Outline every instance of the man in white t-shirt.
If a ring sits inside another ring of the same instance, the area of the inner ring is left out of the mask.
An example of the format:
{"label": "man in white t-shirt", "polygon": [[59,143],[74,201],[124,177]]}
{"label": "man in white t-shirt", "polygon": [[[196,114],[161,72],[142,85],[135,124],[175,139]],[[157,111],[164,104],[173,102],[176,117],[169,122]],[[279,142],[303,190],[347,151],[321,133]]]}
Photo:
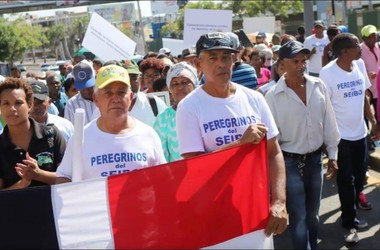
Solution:
{"label": "man in white t-shirt", "polygon": [[[166,162],[159,137],[153,129],[129,115],[128,110],[131,103],[132,93],[130,87],[130,82],[127,70],[117,65],[108,65],[99,69],[97,76],[94,91],[94,101],[99,109],[101,114],[99,118],[92,121],[84,127],[84,141],[80,158],[82,169],[82,178],[87,179],[101,177],[105,177],[128,172],[133,170],[162,164]],[[73,140],[70,140],[63,159],[56,173],[57,177],[57,183],[67,182],[72,179],[73,147]],[[100,143],[106,146],[99,146]]]}
{"label": "man in white t-shirt", "polygon": [[363,188],[367,167],[367,128],[364,119],[364,114],[372,126],[372,134],[376,134],[377,130],[376,120],[370,109],[369,101],[365,96],[365,92],[371,86],[368,78],[363,60],[361,58],[361,50],[358,38],[354,35],[349,33],[343,33],[336,36],[333,41],[332,46],[334,52],[338,57],[323,67],[320,73],[320,77],[326,85],[335,114],[339,131],[341,136],[341,140],[338,146],[338,162],[337,183],[342,213],[341,215],[343,227],[349,229],[349,233],[345,237],[346,242],[358,242],[359,238],[355,229],[368,227],[368,223],[357,218],[357,205],[358,197]]}
{"label": "man in white t-shirt", "polygon": [[318,77],[320,71],[322,67],[322,58],[325,45],[326,47],[330,42],[328,38],[328,37],[324,32],[324,23],[320,20],[316,20],[314,23],[315,34],[309,36],[305,38],[304,44],[305,48],[309,49],[310,50],[310,54],[308,56],[307,70],[309,74],[309,75]]}
{"label": "man in white t-shirt", "polygon": [[258,143],[267,135],[268,154],[271,191],[270,217],[264,233],[268,236],[272,234],[280,234],[287,228],[287,219],[285,191],[285,169],[283,156],[276,138],[278,132],[269,108],[261,94],[238,84],[230,82],[236,49],[233,42],[227,33],[215,32],[202,35],[196,43],[197,57],[195,61],[196,68],[204,73],[206,81],[201,87],[196,89],[188,95],[179,103],[176,116],[177,129],[179,144],[179,150],[182,157],[187,158],[213,151],[247,143]]}

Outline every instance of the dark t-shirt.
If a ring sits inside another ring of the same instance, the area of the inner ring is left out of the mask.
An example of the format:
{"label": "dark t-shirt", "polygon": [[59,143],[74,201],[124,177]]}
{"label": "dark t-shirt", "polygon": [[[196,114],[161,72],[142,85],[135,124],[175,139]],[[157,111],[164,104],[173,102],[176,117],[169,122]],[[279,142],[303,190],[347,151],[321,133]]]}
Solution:
{"label": "dark t-shirt", "polygon": [[[55,172],[63,157],[64,152],[66,148],[66,142],[57,128],[53,125],[46,125],[38,123],[32,119],[29,119],[33,130],[33,134],[28,149],[29,155],[33,158],[37,160],[39,168],[51,172]],[[9,131],[6,125],[3,132],[0,136],[0,177],[4,183],[4,188],[11,186],[21,179],[18,175],[15,170],[16,163],[21,163],[26,157],[26,151],[14,145],[9,138]],[[46,185],[44,182],[32,181],[30,186],[35,186]]]}

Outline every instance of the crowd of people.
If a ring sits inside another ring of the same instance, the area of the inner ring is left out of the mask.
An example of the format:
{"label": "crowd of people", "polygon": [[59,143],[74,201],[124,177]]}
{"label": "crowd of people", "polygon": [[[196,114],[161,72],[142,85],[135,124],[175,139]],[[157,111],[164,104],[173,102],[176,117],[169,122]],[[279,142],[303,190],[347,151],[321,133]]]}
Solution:
{"label": "crowd of people", "polygon": [[[341,209],[342,226],[348,230],[343,234],[346,242],[359,242],[357,228],[367,228],[368,224],[357,216],[357,208],[369,210],[373,207],[363,193],[368,163],[368,155],[375,139],[379,139],[377,89],[380,84],[380,50],[377,41],[377,28],[371,24],[363,27],[360,34],[362,42],[344,26],[332,25],[327,27],[318,19],[314,24],[313,34],[305,38],[305,30],[301,25],[296,36],[275,34],[269,42],[264,32],[259,32],[254,43],[248,44],[243,32],[213,32],[201,35],[194,47],[184,48],[181,55],[173,56],[169,47],[150,52],[140,59],[130,58],[105,62],[98,58],[91,60],[79,55],[75,57],[71,65],[61,65],[59,74],[48,72],[43,80],[30,72],[23,77],[17,67],[12,67],[10,76],[1,78],[0,91],[0,106],[2,125],[0,140],[0,190],[7,190],[68,182],[72,181],[74,116],[77,107],[85,110],[84,140],[80,157],[84,179],[105,177],[188,158],[248,143],[258,143],[266,137],[270,183],[270,215],[265,232],[267,236],[281,234],[286,230],[289,215],[289,226],[294,249],[317,249],[319,214],[323,181],[323,158],[328,157],[326,179],[332,179],[336,176]],[[153,93],[169,91],[170,105]]]}

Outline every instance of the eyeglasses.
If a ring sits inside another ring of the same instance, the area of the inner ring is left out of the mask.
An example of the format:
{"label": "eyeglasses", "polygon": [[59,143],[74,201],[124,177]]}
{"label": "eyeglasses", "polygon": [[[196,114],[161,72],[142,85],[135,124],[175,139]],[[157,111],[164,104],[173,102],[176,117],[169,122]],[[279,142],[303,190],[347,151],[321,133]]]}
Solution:
{"label": "eyeglasses", "polygon": [[160,76],[161,75],[157,73],[155,74],[143,74],[143,77],[146,78],[159,78]]}
{"label": "eyeglasses", "polygon": [[191,83],[192,85],[192,82],[187,80],[188,81],[176,82],[170,84],[170,88],[173,89],[184,88],[190,86]]}

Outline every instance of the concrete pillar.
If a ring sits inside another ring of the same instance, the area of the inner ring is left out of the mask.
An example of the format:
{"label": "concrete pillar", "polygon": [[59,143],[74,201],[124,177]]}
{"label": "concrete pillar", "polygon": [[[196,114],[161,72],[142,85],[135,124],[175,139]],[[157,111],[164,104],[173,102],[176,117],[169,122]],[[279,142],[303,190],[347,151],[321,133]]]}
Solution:
{"label": "concrete pillar", "polygon": [[304,23],[306,31],[306,36],[307,36],[311,35],[311,31],[313,27],[314,17],[313,5],[313,1],[307,0],[303,0],[304,11],[303,15],[304,19]]}

